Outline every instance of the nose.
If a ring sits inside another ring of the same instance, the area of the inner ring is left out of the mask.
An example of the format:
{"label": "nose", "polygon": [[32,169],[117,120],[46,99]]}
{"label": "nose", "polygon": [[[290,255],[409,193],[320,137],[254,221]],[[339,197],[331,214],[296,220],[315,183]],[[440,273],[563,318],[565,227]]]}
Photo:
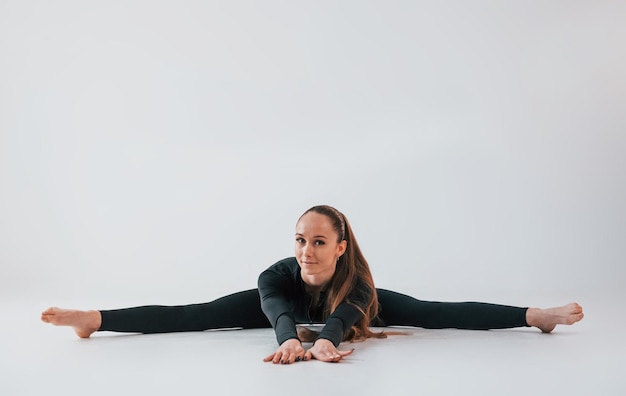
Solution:
{"label": "nose", "polygon": [[302,251],[304,256],[306,257],[310,257],[312,254],[312,248],[310,244],[307,243],[303,246]]}

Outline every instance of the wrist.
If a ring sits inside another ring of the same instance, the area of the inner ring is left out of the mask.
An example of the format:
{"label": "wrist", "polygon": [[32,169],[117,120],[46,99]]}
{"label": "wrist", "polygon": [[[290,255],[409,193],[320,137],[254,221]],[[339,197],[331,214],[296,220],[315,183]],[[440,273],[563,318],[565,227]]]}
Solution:
{"label": "wrist", "polygon": [[322,343],[326,342],[332,344],[334,347],[334,343],[330,340],[326,338],[320,337],[318,337],[313,343],[314,346],[318,341],[321,341]]}
{"label": "wrist", "polygon": [[295,337],[296,338],[289,338],[282,342],[280,345],[284,345],[288,343],[293,343],[297,342],[300,346],[301,344],[301,342],[299,338]]}

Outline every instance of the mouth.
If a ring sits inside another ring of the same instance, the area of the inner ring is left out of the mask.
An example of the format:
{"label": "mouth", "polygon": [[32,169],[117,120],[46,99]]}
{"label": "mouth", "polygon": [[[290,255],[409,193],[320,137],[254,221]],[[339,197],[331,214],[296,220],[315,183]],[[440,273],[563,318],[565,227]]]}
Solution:
{"label": "mouth", "polygon": [[308,261],[303,261],[300,263],[307,265],[312,265],[317,264],[316,262]]}

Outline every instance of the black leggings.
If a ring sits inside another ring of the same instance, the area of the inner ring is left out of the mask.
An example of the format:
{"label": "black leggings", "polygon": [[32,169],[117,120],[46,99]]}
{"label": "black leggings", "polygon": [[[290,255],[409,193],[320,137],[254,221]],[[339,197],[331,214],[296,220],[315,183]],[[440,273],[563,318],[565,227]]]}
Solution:
{"label": "black leggings", "polygon": [[[208,303],[174,306],[148,306],[102,311],[102,323],[99,331],[154,333],[176,332],[231,328],[271,328],[269,321],[261,310],[260,297],[257,289],[252,289],[223,297]],[[422,301],[406,295],[383,289],[377,289],[379,305],[381,309],[378,319],[372,324],[378,326],[411,326],[427,328],[452,328],[480,330],[510,328],[528,326],[525,318],[527,308],[474,302],[451,303]]]}

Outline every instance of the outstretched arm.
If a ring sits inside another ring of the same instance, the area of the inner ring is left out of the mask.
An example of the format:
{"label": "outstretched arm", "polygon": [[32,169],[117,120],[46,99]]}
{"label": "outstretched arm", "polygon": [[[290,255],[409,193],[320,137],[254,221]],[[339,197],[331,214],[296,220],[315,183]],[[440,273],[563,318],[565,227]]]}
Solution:
{"label": "outstretched arm", "polygon": [[[277,340],[280,346],[274,353],[266,357],[263,361],[277,363],[290,363],[300,360],[308,360],[313,358],[323,361],[333,362],[341,360],[345,356],[349,355],[354,351],[338,351],[337,347],[341,342],[345,333],[362,317],[362,310],[347,302],[342,303],[328,318],[325,325],[314,344],[307,352],[303,349],[297,332],[293,309],[294,295],[305,291],[296,290],[293,277],[296,273],[283,273],[269,268],[259,276],[258,285],[262,309],[275,331]],[[351,299],[359,303],[367,297],[355,293]]]}
{"label": "outstretched arm", "polygon": [[274,329],[276,336],[277,342],[281,345],[286,341],[290,339],[298,339],[295,323],[294,315],[288,299],[292,286],[288,278],[269,270],[265,270],[259,277],[258,286],[261,302],[261,307],[265,315]]}

